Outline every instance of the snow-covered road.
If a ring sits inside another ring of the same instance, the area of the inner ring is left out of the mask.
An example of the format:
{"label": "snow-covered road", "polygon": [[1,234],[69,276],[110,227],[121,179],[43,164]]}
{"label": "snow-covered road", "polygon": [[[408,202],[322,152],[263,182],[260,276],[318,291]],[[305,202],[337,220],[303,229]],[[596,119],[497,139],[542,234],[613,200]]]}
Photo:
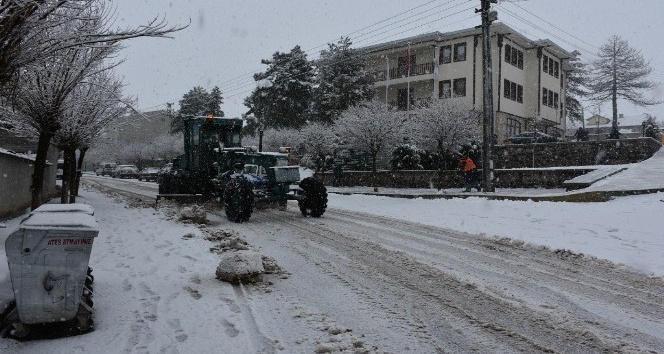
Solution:
{"label": "snow-covered road", "polygon": [[[231,224],[216,210],[208,214],[212,223],[203,229],[176,221],[167,202],[158,211],[133,202],[126,204],[124,195],[114,199],[92,190],[83,192],[83,199],[95,207],[102,230],[93,248],[91,265],[95,270],[95,333],[57,340],[19,343],[9,339],[0,339],[0,350],[15,353],[87,352],[122,353],[182,353],[186,352],[255,353],[408,353],[523,352],[527,353],[664,352],[664,284],[661,278],[648,276],[603,260],[510,239],[491,238],[409,221],[331,207],[322,218],[303,218],[292,201],[287,211],[257,210],[247,224]],[[247,241],[250,247],[275,260],[282,271],[265,276],[262,283],[238,286],[220,282],[213,277],[220,255],[209,251],[215,244],[204,237],[217,231],[230,231]],[[133,185],[123,189],[148,196],[155,184],[92,178],[96,182],[108,180],[107,186]]]}

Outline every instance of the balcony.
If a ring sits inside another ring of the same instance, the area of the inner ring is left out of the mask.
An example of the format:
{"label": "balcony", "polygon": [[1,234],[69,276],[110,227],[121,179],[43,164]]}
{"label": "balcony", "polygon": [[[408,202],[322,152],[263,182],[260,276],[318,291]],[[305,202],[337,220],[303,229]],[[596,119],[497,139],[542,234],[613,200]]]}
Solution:
{"label": "balcony", "polygon": [[[411,66],[410,73],[406,66],[397,67],[389,69],[389,76],[390,80],[412,76],[420,76],[422,75],[433,74],[434,70],[434,62],[430,62],[426,63],[418,64]],[[374,82],[385,81],[387,80],[387,70],[380,70],[372,73],[374,80]]]}

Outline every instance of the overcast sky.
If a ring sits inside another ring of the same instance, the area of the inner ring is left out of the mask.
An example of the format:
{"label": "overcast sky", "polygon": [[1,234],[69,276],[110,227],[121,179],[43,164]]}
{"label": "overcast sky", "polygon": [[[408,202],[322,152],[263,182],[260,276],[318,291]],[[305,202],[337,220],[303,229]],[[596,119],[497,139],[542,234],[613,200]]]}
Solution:
{"label": "overcast sky", "polygon": [[[172,0],[112,0],[117,11],[116,27],[143,25],[156,16],[164,17],[172,25],[192,23],[187,29],[173,34],[174,39],[138,39],[127,42],[120,56],[126,60],[117,71],[125,79],[127,94],[138,98],[138,108],[147,111],[165,108],[165,102],[177,103],[186,92],[199,85],[209,89],[218,84],[225,97],[222,107],[227,116],[238,117],[247,111],[242,102],[255,86],[252,73],[266,70],[259,62],[270,57],[276,51],[287,52],[299,44],[313,60],[327,44],[349,34],[356,48],[433,31],[446,32],[480,25],[481,19],[473,10],[480,5],[480,0],[421,0],[417,1],[385,0],[379,2],[358,0]],[[579,50],[584,60],[591,60],[602,44],[612,35],[619,35],[651,61],[654,72],[651,78],[663,84],[652,96],[664,102],[664,43],[661,39],[664,32],[664,0],[513,0],[493,4],[499,19],[531,39],[550,39],[569,51]],[[664,120],[664,104],[643,108],[621,103],[618,110],[626,115],[636,115],[647,112]],[[610,106],[605,105],[600,114],[611,117]]]}

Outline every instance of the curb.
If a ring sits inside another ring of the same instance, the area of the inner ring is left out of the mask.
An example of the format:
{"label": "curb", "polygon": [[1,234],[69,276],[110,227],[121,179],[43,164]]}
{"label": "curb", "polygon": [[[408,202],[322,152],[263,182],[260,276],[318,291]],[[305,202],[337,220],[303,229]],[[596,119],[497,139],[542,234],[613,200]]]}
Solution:
{"label": "curb", "polygon": [[418,198],[431,200],[438,199],[451,199],[460,198],[464,199],[474,197],[484,198],[490,200],[504,200],[545,202],[608,202],[616,197],[638,195],[664,192],[664,188],[658,188],[656,189],[620,191],[599,191],[583,192],[560,195],[538,196],[523,196],[503,195],[481,194],[405,194],[383,193],[361,192],[339,192],[327,191],[331,194],[348,195],[355,194],[377,196],[408,199],[418,199]]}

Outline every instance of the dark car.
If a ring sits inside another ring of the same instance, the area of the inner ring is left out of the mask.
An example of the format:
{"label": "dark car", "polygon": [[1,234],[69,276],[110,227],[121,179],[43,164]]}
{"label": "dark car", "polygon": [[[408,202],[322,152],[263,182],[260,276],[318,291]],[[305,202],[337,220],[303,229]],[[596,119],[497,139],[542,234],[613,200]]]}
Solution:
{"label": "dark car", "polygon": [[116,170],[113,176],[113,177],[122,178],[138,178],[139,174],[138,169],[136,166],[132,165],[119,165]]}
{"label": "dark car", "polygon": [[140,171],[138,176],[138,180],[141,181],[145,180],[146,181],[156,181],[158,177],[160,170],[159,168],[151,167],[147,167]]}
{"label": "dark car", "polygon": [[559,138],[540,132],[525,132],[520,134],[509,137],[505,141],[506,144],[523,144],[540,143],[544,143],[557,142]]}

